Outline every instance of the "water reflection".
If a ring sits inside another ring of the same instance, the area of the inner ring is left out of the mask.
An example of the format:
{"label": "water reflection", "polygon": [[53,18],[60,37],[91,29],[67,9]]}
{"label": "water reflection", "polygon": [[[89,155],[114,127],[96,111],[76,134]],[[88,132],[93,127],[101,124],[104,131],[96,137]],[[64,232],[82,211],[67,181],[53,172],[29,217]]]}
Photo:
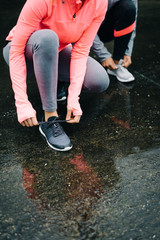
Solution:
{"label": "water reflection", "polygon": [[[130,130],[131,126],[131,104],[130,93],[134,86],[134,83],[124,84],[120,82],[117,82],[116,88],[115,85],[113,89],[112,87],[109,92],[106,92],[105,97],[108,101],[109,102],[114,101],[114,98],[118,100],[117,101],[116,106],[114,103],[113,106],[113,112],[111,116],[110,116],[113,122],[119,126],[120,126],[128,130]],[[119,101],[120,103],[122,107],[119,107]],[[115,110],[114,112],[114,108],[115,106]],[[121,109],[121,111],[118,110]]]}
{"label": "water reflection", "polygon": [[115,185],[119,178],[119,174],[116,172],[114,164],[112,161],[100,162],[94,162],[94,167],[86,161],[83,152],[79,154],[75,154],[71,157],[61,157],[60,159],[56,158],[53,162],[45,162],[42,167],[41,163],[39,164],[34,164],[29,161],[25,161],[23,164],[23,173],[22,175],[23,185],[26,192],[26,196],[34,201],[36,206],[40,210],[48,210],[52,211],[55,210],[62,214],[66,217],[74,220],[78,217],[80,221],[86,221],[91,217],[93,213],[93,209],[96,208],[96,204],[104,193],[111,190]]}
{"label": "water reflection", "polygon": [[[50,150],[39,138],[39,133],[37,129],[29,129],[21,128],[17,122],[12,90],[7,67],[1,55],[1,62],[0,67],[1,71],[0,82],[1,86],[0,141],[0,164],[1,168],[0,187],[1,191],[0,204],[0,239],[43,239],[103,239],[107,240],[120,239],[160,239],[159,216],[159,189],[160,127],[160,113],[159,104],[160,100],[159,87],[153,80],[159,83],[158,47],[155,43],[156,36],[159,38],[158,32],[159,14],[159,1],[139,1],[143,10],[143,15],[139,12],[141,19],[139,23],[140,29],[135,46],[133,70],[136,77],[134,85],[120,83],[113,80],[107,92],[90,98],[88,94],[80,99],[84,110],[84,115],[81,122],[78,126],[66,126],[67,131],[70,135],[75,147],[69,154],[58,154]],[[2,0],[1,6],[2,30],[0,45],[1,49],[4,43],[5,36],[15,23],[20,9],[25,0]],[[39,98],[36,92],[35,81],[29,80],[29,93],[33,103],[40,108]],[[153,25],[156,35],[149,34],[149,22]],[[148,48],[151,44],[157,47]],[[143,50],[147,48],[147,55]],[[154,11],[149,11],[155,6]],[[144,25],[144,19],[148,21]],[[22,173],[21,164],[23,168],[23,178]]]}

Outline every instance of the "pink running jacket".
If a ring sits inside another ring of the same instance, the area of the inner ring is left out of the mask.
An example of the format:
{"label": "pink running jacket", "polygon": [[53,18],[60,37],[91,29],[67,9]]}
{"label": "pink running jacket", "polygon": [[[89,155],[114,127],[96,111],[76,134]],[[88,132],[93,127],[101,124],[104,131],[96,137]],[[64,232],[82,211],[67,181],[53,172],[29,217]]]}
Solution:
{"label": "pink running jacket", "polygon": [[81,9],[82,0],[27,0],[21,12],[16,25],[10,32],[6,40],[12,41],[11,45],[9,61],[10,69],[10,74],[12,82],[12,86],[14,91],[17,110],[18,120],[20,123],[29,118],[36,116],[36,113],[28,99],[26,81],[26,68],[25,57],[24,55],[26,42],[34,31],[42,29],[50,29],[56,32],[59,38],[59,52],[70,43],[75,43],[72,50],[70,69],[70,84],[68,92],[68,102],[67,104],[68,108],[72,109],[74,115],[82,115],[82,111],[79,102],[79,96],[82,86],[86,69],[86,63],[90,48],[100,25],[104,18],[107,8],[108,0],[85,0],[84,4]]}

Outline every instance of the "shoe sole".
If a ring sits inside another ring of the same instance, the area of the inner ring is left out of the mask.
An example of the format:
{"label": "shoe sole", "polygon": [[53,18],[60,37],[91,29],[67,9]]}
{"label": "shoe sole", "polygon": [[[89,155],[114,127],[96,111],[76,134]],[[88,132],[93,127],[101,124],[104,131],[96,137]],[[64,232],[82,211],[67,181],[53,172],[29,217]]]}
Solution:
{"label": "shoe sole", "polygon": [[66,100],[67,97],[65,96],[61,97],[63,98],[57,99],[58,102]]}
{"label": "shoe sole", "polygon": [[112,72],[111,73],[109,69],[108,72],[108,73],[113,76],[114,76],[121,82],[130,82],[136,80],[134,79],[136,78],[132,77],[126,80],[122,79],[118,77],[117,76],[117,75]]}
{"label": "shoe sole", "polygon": [[39,130],[42,135],[46,140],[46,141],[49,146],[50,147],[55,150],[58,151],[70,151],[68,150],[72,149],[73,146],[65,147],[64,149],[60,149],[53,146],[49,143],[44,133],[40,127],[39,125]]}

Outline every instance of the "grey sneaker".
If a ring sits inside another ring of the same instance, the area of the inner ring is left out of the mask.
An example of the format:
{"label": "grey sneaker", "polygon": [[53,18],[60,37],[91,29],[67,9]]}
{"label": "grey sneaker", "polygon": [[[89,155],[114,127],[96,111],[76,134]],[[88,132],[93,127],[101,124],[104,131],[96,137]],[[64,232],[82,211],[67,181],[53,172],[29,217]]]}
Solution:
{"label": "grey sneaker", "polygon": [[61,125],[60,126],[60,122],[63,122],[63,120],[59,120],[59,118],[55,117],[50,117],[47,122],[40,122],[39,125],[39,130],[41,134],[45,137],[48,144],[51,148],[57,151],[69,151],[72,147],[72,146],[71,142],[69,138],[64,131]]}
{"label": "grey sneaker", "polygon": [[135,80],[134,76],[127,70],[128,69],[124,67],[120,64],[122,64],[122,60],[121,59],[117,65],[118,68],[114,70],[109,70],[109,69],[107,70],[108,74],[115,76],[120,82],[130,82]]}

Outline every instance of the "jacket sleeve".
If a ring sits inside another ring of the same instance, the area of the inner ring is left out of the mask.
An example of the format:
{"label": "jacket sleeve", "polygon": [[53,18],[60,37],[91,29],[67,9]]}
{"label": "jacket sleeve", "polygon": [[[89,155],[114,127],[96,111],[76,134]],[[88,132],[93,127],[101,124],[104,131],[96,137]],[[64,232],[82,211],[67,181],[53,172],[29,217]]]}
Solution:
{"label": "jacket sleeve", "polygon": [[98,35],[99,34],[97,34],[93,42],[93,43],[92,47],[91,47],[93,51],[97,56],[99,60],[101,63],[112,56],[112,55],[104,45],[104,44],[100,39]]}
{"label": "jacket sleeve", "polygon": [[[100,62],[102,62],[107,59],[111,57],[112,56],[110,52],[108,50],[104,45],[104,44],[100,39],[98,35],[97,34],[93,42],[92,49],[97,56]],[[126,50],[125,53],[125,55],[127,55],[131,56],[132,54],[134,42],[134,40],[136,36],[136,25],[135,23],[135,28],[133,32],[132,33],[131,37]],[[137,19],[138,5],[138,1],[136,0],[132,0],[136,8],[136,22],[137,24]]]}
{"label": "jacket sleeve", "polygon": [[37,29],[42,18],[45,17],[47,10],[47,5],[45,1],[41,0],[28,0],[25,4],[20,14],[15,30],[11,44],[11,47],[9,57],[10,77],[11,75],[12,86],[14,93],[15,98],[15,102],[17,109],[18,120],[21,124],[26,118],[34,117],[36,113],[28,99],[27,93],[26,78],[26,71],[25,52],[25,48],[27,41],[32,33]]}
{"label": "jacket sleeve", "polygon": [[87,60],[91,46],[98,30],[102,21],[104,19],[107,8],[107,4],[108,4],[107,0],[102,0],[97,10],[96,15],[89,27],[86,29],[78,41],[74,44],[71,55],[70,74],[70,85],[68,91],[68,96],[67,107],[71,109],[72,110],[74,115],[82,115],[82,111],[79,102],[79,95],[80,95],[86,71],[86,66]]}

